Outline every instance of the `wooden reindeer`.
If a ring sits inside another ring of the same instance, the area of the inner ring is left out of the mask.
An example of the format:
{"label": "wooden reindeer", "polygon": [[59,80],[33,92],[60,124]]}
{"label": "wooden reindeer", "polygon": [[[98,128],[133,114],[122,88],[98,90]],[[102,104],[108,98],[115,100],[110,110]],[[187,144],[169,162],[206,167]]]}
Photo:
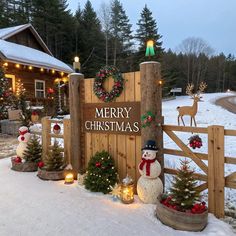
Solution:
{"label": "wooden reindeer", "polygon": [[207,85],[205,82],[201,82],[198,89],[197,93],[193,94],[194,85],[192,84],[188,84],[186,90],[186,94],[187,94],[193,98],[193,105],[191,106],[185,106],[177,107],[178,113],[179,111],[178,120],[178,125],[180,125],[180,117],[184,126],[185,126],[184,119],[183,121],[183,116],[187,115],[191,117],[190,126],[192,126],[192,121],[194,121],[195,126],[197,126],[195,118],[196,113],[197,115],[198,107],[198,103],[200,100],[200,94],[206,89]]}

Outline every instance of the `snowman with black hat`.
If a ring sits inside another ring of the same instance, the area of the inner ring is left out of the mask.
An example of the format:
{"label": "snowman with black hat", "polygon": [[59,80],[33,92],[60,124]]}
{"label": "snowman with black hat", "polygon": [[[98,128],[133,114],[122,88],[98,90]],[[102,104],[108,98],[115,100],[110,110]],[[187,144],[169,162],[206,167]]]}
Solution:
{"label": "snowman with black hat", "polygon": [[137,190],[139,198],[145,203],[155,204],[157,202],[157,198],[163,191],[163,185],[159,177],[158,176],[160,175],[161,171],[161,167],[159,163],[156,159],[156,155],[158,151],[157,147],[156,146],[156,142],[152,140],[148,140],[146,143],[144,148],[142,148],[143,153],[142,156],[142,160],[140,164],[139,165],[139,171],[141,175],[141,176],[138,181],[137,186]]}

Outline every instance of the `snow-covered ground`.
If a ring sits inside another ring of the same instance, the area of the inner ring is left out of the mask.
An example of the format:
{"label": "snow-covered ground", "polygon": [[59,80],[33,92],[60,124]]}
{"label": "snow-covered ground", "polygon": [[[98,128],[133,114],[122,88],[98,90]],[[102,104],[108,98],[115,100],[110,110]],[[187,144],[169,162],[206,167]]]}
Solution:
{"label": "snow-covered ground", "polygon": [[184,232],[174,230],[160,223],[154,215],[155,205],[149,205],[143,204],[136,198],[135,203],[128,205],[113,201],[111,196],[107,195],[92,193],[84,189],[76,183],[72,185],[64,185],[63,181],[56,182],[40,180],[35,173],[21,173],[10,170],[10,159],[0,160],[0,194],[1,198],[0,205],[0,236],[7,236],[65,236],[77,235],[82,236],[108,236],[112,235],[117,236],[135,235],[140,236],[155,235],[166,236],[189,236],[193,235],[224,236],[233,236],[234,234],[230,226],[222,221],[216,219],[213,215],[209,214],[209,222],[204,231],[197,233]]}
{"label": "snow-covered ground", "polygon": [[[37,178],[36,173],[23,173],[15,172],[10,170],[10,158],[0,160],[0,194],[1,198],[0,205],[0,236],[41,235],[45,236],[90,235],[152,235],[170,236],[187,235],[207,235],[228,236],[235,235],[229,225],[217,219],[211,213],[209,216],[209,223],[204,231],[196,233],[177,231],[161,224],[154,215],[155,205],[142,204],[136,196],[135,203],[128,205],[113,201],[110,195],[97,194],[89,192],[76,183],[69,186],[64,185],[62,180],[58,182],[44,181]],[[197,124],[204,127],[215,124],[224,126],[228,129],[236,129],[236,123],[235,114],[229,112],[215,105],[214,102],[217,98],[233,94],[205,94],[203,100],[205,101],[199,103],[199,111],[196,117]],[[186,96],[182,96],[173,101],[163,102],[163,114],[165,117],[165,124],[177,124],[177,114],[176,106],[191,105],[192,101]],[[226,137],[225,155],[236,157],[236,137]],[[227,189],[227,198],[228,204],[236,205],[236,191]],[[179,163],[179,159],[165,155],[165,162],[167,166],[176,167]],[[200,135],[203,140],[203,147],[196,151],[207,153],[207,135]],[[164,139],[165,147],[172,148],[177,148],[175,144],[165,135]],[[187,145],[190,134],[178,132],[176,133]],[[230,165],[225,165],[226,173],[230,173],[236,170],[236,166]],[[35,127],[39,131],[41,126]],[[186,123],[190,122],[186,118]]]}

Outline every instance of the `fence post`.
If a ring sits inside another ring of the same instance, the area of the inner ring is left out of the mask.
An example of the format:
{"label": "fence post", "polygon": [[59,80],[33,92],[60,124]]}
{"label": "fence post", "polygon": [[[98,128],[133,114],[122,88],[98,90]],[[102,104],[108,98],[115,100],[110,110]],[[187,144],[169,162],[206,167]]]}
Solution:
{"label": "fence post", "polygon": [[81,172],[82,170],[82,165],[81,144],[81,109],[81,103],[79,94],[79,90],[81,81],[82,80],[84,79],[84,75],[79,73],[73,73],[69,75],[69,93],[70,109],[71,133],[70,137],[71,151],[71,162],[73,169],[77,172]]}
{"label": "fence post", "polygon": [[70,139],[71,133],[70,120],[68,119],[64,119],[63,122],[64,131],[63,135],[64,143],[64,155],[66,159],[67,164],[71,164],[71,141]]}
{"label": "fence post", "polygon": [[224,190],[225,186],[224,169],[224,126],[209,126],[208,129],[208,200],[209,212],[213,213],[216,217],[220,218],[224,217]]}
{"label": "fence post", "polygon": [[155,115],[155,122],[152,122],[151,126],[142,129],[141,134],[141,144],[143,147],[148,139],[155,140],[157,144],[158,150],[157,157],[160,163],[162,170],[160,177],[164,185],[164,167],[163,144],[163,135],[162,126],[163,122],[162,111],[162,86],[160,82],[161,80],[161,66],[159,62],[151,61],[147,61],[149,62],[144,62],[140,64],[141,88],[141,115],[145,114],[150,111]]}
{"label": "fence post", "polygon": [[51,124],[49,120],[49,117],[43,117],[41,121],[42,123],[42,147],[43,151],[42,149],[43,156],[44,156],[48,153],[49,147],[51,144],[50,131],[51,133]]}

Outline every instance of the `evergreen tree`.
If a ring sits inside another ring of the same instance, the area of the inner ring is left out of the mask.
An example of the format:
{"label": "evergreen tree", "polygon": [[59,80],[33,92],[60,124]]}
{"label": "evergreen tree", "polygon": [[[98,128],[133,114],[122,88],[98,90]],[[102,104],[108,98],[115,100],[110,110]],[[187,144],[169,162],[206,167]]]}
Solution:
{"label": "evergreen tree", "polygon": [[111,191],[111,187],[113,187],[117,181],[117,172],[115,167],[113,158],[110,156],[108,152],[102,151],[103,152],[98,152],[91,158],[89,162],[86,176],[84,182],[86,189],[87,189],[94,192],[99,192],[108,193]]}
{"label": "evergreen tree", "polygon": [[84,8],[82,12],[78,8],[76,16],[78,28],[77,32],[78,36],[78,44],[79,46],[78,51],[81,63],[81,69],[85,76],[90,77],[96,76],[95,74],[105,62],[105,54],[104,45],[105,39],[104,35],[101,30],[101,25],[96,13],[92,7],[91,1],[87,1]]}
{"label": "evergreen tree", "polygon": [[157,24],[155,19],[153,18],[152,13],[148,8],[146,4],[141,13],[141,17],[138,22],[137,24],[138,28],[136,32],[135,38],[139,41],[139,51],[136,56],[138,64],[141,62],[146,60],[145,58],[145,54],[146,44],[148,40],[152,39],[154,42],[155,56],[152,57],[152,59],[157,60],[159,60],[163,52],[162,43],[162,41],[160,41],[162,37],[158,32]]}
{"label": "evergreen tree", "polygon": [[0,63],[0,120],[5,119],[7,119],[8,115],[8,109],[10,109],[13,105],[13,101],[14,101],[13,97],[14,97],[11,89],[10,88],[9,80],[5,77],[4,68],[3,68]]}
{"label": "evergreen tree", "polygon": [[64,157],[60,147],[58,141],[55,140],[54,143],[52,150],[45,156],[43,158],[44,165],[43,168],[44,169],[48,171],[57,171],[64,170],[64,169],[66,165]]}
{"label": "evergreen tree", "polygon": [[131,36],[132,32],[131,27],[133,26],[129,23],[129,19],[120,1],[118,0],[114,0],[112,1],[111,10],[111,30],[113,45],[113,63],[116,67],[117,63],[117,60],[119,60],[122,58],[122,54],[124,54],[123,57],[128,55],[128,54],[133,43],[131,41],[133,37]]}
{"label": "evergreen tree", "polygon": [[23,156],[23,157],[26,161],[27,162],[34,162],[38,163],[41,159],[42,153],[42,146],[40,145],[38,137],[35,134],[29,141],[27,144],[26,150],[24,151]]}
{"label": "evergreen tree", "polygon": [[197,182],[198,181],[194,180],[193,175],[194,171],[191,170],[189,165],[189,161],[185,160],[181,160],[181,168],[179,169],[177,174],[174,180],[173,185],[170,189],[171,203],[179,208],[184,210],[191,209],[197,200],[199,200],[199,193],[196,189]]}

